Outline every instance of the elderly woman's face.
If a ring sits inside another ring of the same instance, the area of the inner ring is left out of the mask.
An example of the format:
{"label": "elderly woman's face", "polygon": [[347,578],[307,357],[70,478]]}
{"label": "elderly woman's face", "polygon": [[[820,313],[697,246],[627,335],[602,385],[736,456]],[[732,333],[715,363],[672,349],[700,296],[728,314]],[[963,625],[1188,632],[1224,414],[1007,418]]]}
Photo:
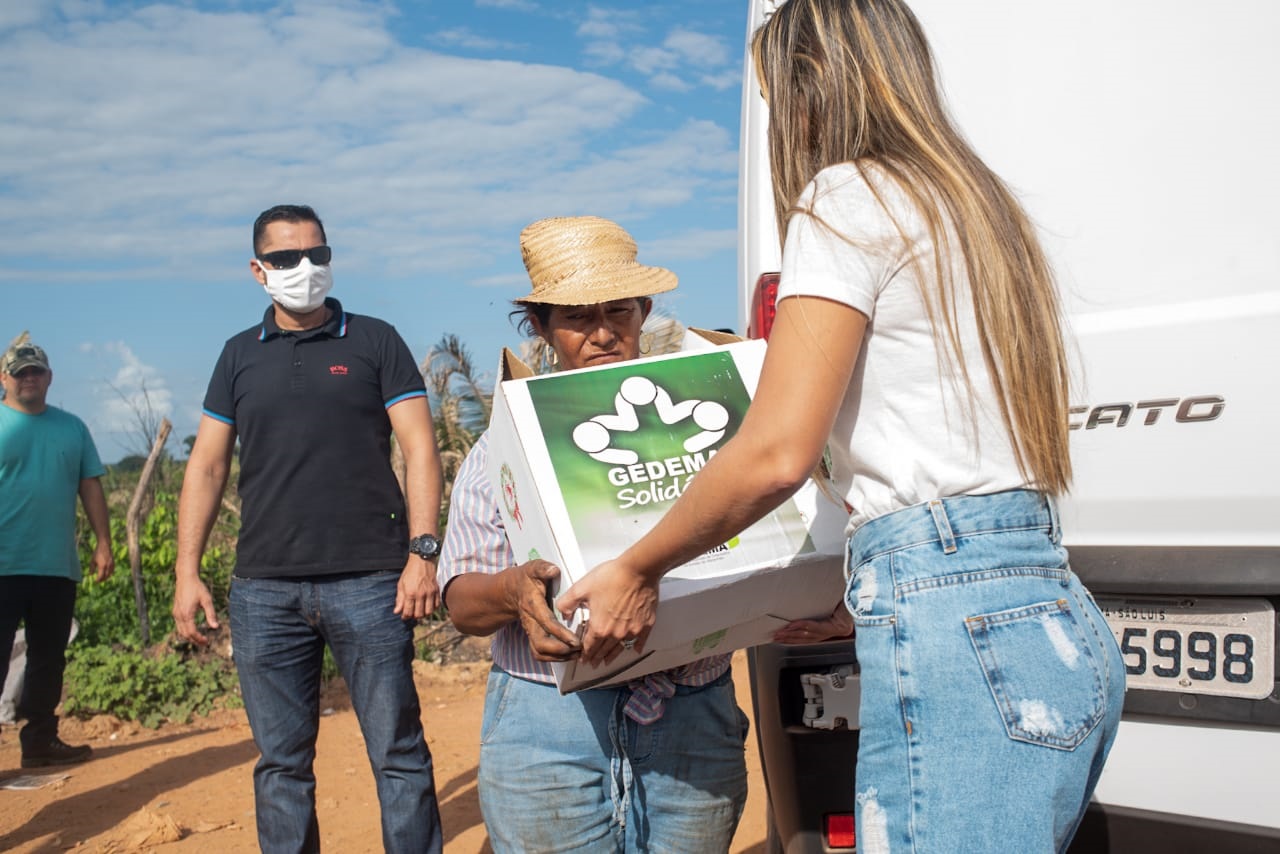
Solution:
{"label": "elderly woman's face", "polygon": [[624,361],[638,358],[640,354],[639,339],[642,325],[650,310],[652,303],[648,298],[629,298],[585,306],[554,306],[544,327],[534,318],[535,331],[548,342],[557,355],[561,369],[572,369]]}

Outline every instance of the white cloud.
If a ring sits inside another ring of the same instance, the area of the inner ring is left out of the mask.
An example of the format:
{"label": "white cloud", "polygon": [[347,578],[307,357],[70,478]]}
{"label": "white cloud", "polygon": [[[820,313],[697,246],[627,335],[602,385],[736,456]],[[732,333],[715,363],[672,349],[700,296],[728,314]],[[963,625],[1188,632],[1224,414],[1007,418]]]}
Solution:
{"label": "white cloud", "polygon": [[5,0],[0,6],[0,32],[23,27],[38,23],[44,16],[50,5],[46,0]]}
{"label": "white cloud", "polygon": [[94,421],[94,428],[105,433],[118,434],[121,442],[133,452],[143,454],[148,453],[144,431],[158,426],[160,419],[171,416],[173,409],[173,396],[164,378],[158,369],[141,361],[127,343],[117,341],[93,348],[93,352],[101,349],[104,367],[112,361],[118,361],[119,365],[113,377],[104,381],[97,391],[99,410]]}
{"label": "white cloud", "polygon": [[513,273],[474,278],[467,283],[474,287],[487,288],[500,288],[505,291],[516,292],[530,284],[527,276]]}
{"label": "white cloud", "polygon": [[726,45],[716,37],[682,29],[675,29],[668,35],[663,44],[665,48],[675,53],[689,63],[700,66],[721,66],[731,61]]}
{"label": "white cloud", "polygon": [[704,85],[718,91],[726,91],[739,88],[743,82],[743,71],[741,67],[734,66],[714,74],[702,75],[698,80]]}
{"label": "white cloud", "polygon": [[613,41],[606,40],[591,42],[584,46],[583,51],[585,57],[596,65],[605,66],[622,64],[626,59],[627,55],[621,45]]}
{"label": "white cloud", "polygon": [[693,88],[687,81],[674,74],[663,72],[654,75],[649,82],[656,88],[669,91],[686,92]]}
{"label": "white cloud", "polygon": [[663,48],[651,47],[638,47],[631,51],[628,58],[630,66],[643,74],[649,75],[675,67],[679,61],[676,54]]}
{"label": "white cloud", "polygon": [[737,246],[738,235],[736,229],[684,229],[678,236],[652,239],[645,245],[645,251],[653,256],[671,259],[693,259],[702,258],[713,252],[734,250]]}
{"label": "white cloud", "polygon": [[508,9],[517,11],[530,12],[538,10],[538,5],[530,0],[475,0],[475,4],[477,8],[491,8]]}
{"label": "white cloud", "polygon": [[646,34],[640,12],[611,10],[592,7],[576,32],[584,41],[583,51],[586,58],[599,66],[621,66],[647,77],[651,85],[661,90],[686,92],[700,85],[722,91],[740,83],[740,61],[720,38],[684,28],[671,29],[659,45],[642,43]]}
{"label": "white cloud", "polygon": [[484,51],[494,51],[499,50],[508,51],[520,47],[514,43],[482,36],[464,27],[436,31],[430,37],[430,42],[445,47],[459,47],[471,50]]}
{"label": "white cloud", "polygon": [[[626,149],[611,137],[649,103],[643,95],[614,79],[565,67],[453,56],[401,45],[390,34],[391,17],[382,7],[313,3],[301,15],[289,11],[209,13],[183,6],[149,6],[130,11],[88,12],[56,32],[27,30],[0,34],[0,90],[8,93],[0,113],[7,131],[0,135],[0,280],[205,281],[224,277],[227,251],[247,253],[248,220],[259,210],[283,200],[313,203],[336,236],[335,276],[372,268],[391,275],[484,267],[513,247],[512,230],[548,212],[548,197],[566,211],[608,208],[641,216],[686,199],[708,180],[734,174],[736,142],[713,125],[698,162],[642,153],[689,149],[689,127],[651,130]],[[634,14],[596,14],[597,24],[623,34],[635,32]],[[68,210],[76,210],[77,233],[71,242],[61,227]],[[653,67],[678,59],[678,51],[654,48]],[[55,252],[64,263],[54,272],[42,271],[39,259]],[[670,89],[686,83],[675,76],[656,80]]]}
{"label": "white cloud", "polygon": [[593,6],[588,8],[587,16],[578,27],[577,32],[580,37],[591,39],[614,40],[626,34],[640,33],[644,30],[639,23],[638,14],[634,11],[607,9]]}

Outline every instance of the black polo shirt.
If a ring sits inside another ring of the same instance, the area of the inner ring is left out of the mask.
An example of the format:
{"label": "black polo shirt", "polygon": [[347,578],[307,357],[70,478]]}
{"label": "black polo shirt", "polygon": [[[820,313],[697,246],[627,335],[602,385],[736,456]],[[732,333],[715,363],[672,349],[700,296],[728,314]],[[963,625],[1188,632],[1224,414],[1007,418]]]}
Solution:
{"label": "black polo shirt", "polygon": [[332,316],[321,328],[297,332],[280,330],[269,307],[262,323],[227,340],[216,366],[204,401],[204,414],[235,427],[240,443],[239,493],[242,500],[242,520],[236,556],[236,574],[247,577],[298,576],[402,569],[407,559],[408,532],[404,500],[390,464],[390,423],[387,408],[409,397],[425,396],[424,383],[409,349],[391,325],[372,317],[346,314],[337,300],[327,299]]}

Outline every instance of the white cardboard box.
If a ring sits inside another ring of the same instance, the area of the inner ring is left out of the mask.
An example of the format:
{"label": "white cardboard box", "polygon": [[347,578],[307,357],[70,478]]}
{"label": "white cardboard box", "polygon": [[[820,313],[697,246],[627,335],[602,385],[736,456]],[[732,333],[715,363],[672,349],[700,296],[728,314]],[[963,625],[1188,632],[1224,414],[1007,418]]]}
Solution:
{"label": "white cardboard box", "polygon": [[[674,502],[690,478],[735,433],[753,395],[766,348],[763,341],[740,341],[718,333],[690,331],[682,353],[536,377],[511,351],[505,351],[489,431],[489,474],[500,497],[501,513],[517,562],[540,557],[560,566],[563,589],[603,561],[617,556],[649,530]],[[795,497],[727,543],[670,572],[661,583],[658,616],[643,654],[626,651],[609,665],[593,668],[573,662],[553,666],[561,692],[622,682],[711,655],[768,642],[773,631],[791,620],[827,615],[842,597],[845,509],[808,482]],[[577,614],[569,626],[579,630],[584,614]]]}

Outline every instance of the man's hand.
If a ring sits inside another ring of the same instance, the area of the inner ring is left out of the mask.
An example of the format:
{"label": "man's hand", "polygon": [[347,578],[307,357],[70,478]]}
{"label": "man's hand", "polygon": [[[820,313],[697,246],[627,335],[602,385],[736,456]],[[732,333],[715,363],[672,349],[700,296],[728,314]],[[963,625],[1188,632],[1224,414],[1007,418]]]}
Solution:
{"label": "man's hand", "polygon": [[110,578],[114,571],[114,558],[110,543],[99,540],[96,545],[92,560],[96,572],[95,577],[98,582],[103,582]]}
{"label": "man's hand", "polygon": [[518,613],[520,622],[528,637],[534,657],[540,661],[565,661],[580,655],[581,645],[576,636],[556,618],[548,599],[550,584],[561,574],[558,567],[544,560],[537,559],[507,570],[505,576],[509,606]]}
{"label": "man's hand", "polygon": [[208,645],[209,639],[199,631],[196,622],[197,613],[202,610],[207,624],[212,629],[220,628],[214,609],[212,597],[207,587],[199,578],[178,574],[175,585],[174,604],[172,613],[178,634],[187,640],[202,646]]}
{"label": "man's hand", "polygon": [[854,627],[852,617],[842,601],[828,617],[812,620],[797,620],[789,623],[773,633],[772,638],[774,642],[786,644],[811,644],[833,639],[853,637]]}
{"label": "man's hand", "polygon": [[394,612],[404,620],[416,620],[426,617],[438,609],[441,602],[434,562],[425,560],[415,555],[410,555],[398,583]]}
{"label": "man's hand", "polygon": [[647,579],[616,559],[599,565],[576,583],[556,600],[556,607],[567,619],[578,607],[586,607],[591,611],[580,660],[589,665],[609,664],[626,649],[643,652],[647,638],[656,620],[659,579]]}

